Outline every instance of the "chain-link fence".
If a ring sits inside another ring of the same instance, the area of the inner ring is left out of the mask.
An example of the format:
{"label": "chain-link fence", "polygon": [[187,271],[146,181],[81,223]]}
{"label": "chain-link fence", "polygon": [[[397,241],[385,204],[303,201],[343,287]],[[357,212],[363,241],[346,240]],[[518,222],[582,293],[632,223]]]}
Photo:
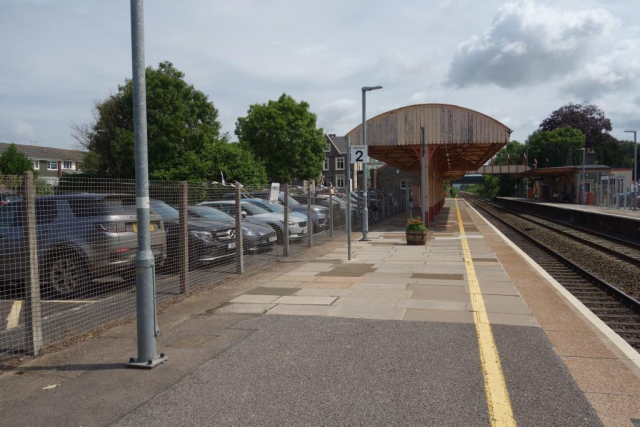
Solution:
{"label": "chain-link fence", "polygon": [[[137,243],[135,180],[63,178],[53,187],[34,179],[28,172],[20,177],[10,176],[0,177],[0,359],[22,354],[37,354],[41,348],[69,340],[109,324],[136,315],[135,260]],[[233,275],[242,274],[345,234],[348,204],[345,196],[328,189],[283,186],[276,192],[264,188],[199,183],[152,181],[150,185],[151,224],[150,229],[152,251],[155,259],[155,279],[157,303],[165,302],[203,286],[209,286]],[[373,191],[369,193],[369,216],[371,224],[405,209],[404,196]],[[362,194],[353,193],[351,199],[352,224],[355,231],[361,227]]]}

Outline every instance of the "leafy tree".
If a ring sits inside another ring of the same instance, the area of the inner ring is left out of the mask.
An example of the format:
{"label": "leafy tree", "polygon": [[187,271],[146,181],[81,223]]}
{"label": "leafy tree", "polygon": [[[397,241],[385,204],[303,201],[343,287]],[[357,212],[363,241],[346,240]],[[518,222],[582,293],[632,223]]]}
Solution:
{"label": "leafy tree", "polygon": [[483,182],[479,184],[474,184],[467,187],[466,191],[481,197],[492,198],[498,196],[500,192],[499,177],[495,175],[484,175],[483,178]]}
{"label": "leafy tree", "polygon": [[547,158],[549,167],[568,165],[569,153],[573,153],[572,154],[575,165],[579,157],[579,149],[584,147],[585,139],[584,133],[580,130],[569,127],[563,127],[548,131],[538,130],[529,136],[527,143],[527,147],[529,152],[529,165],[537,158],[539,167],[547,167]]}
{"label": "leafy tree", "polygon": [[201,181],[221,181],[222,173],[227,182],[238,181],[245,185],[263,185],[267,183],[266,169],[262,163],[256,160],[252,153],[236,143],[228,143],[225,138],[220,143],[206,145],[201,157],[191,152],[185,155],[183,163],[179,166],[168,170],[159,170],[152,173],[152,179]]}
{"label": "leafy tree", "polygon": [[322,171],[323,151],[325,143],[323,129],[316,127],[316,115],[309,111],[309,104],[303,101],[298,103],[290,96],[283,93],[277,101],[270,100],[267,104],[257,104],[251,105],[246,117],[239,117],[236,126],[236,133],[242,145],[252,151],[257,158],[265,162],[268,178],[274,182],[288,182],[295,178],[304,179],[313,179],[318,177]]}
{"label": "leafy tree", "polygon": [[595,105],[585,105],[569,103],[552,112],[546,119],[541,122],[538,130],[549,131],[568,126],[582,131],[586,138],[586,143],[588,148],[618,142],[609,133],[612,129],[611,120],[606,117],[602,109]]}
{"label": "leafy tree", "polygon": [[11,143],[0,157],[0,175],[20,175],[27,171],[33,171],[33,162],[25,155],[18,150],[15,144]]}
{"label": "leafy tree", "polygon": [[[228,144],[228,137],[220,135],[220,124],[218,120],[218,111],[205,95],[184,80],[184,75],[169,62],[161,62],[157,69],[150,67],[146,68],[148,147],[148,160],[150,176],[157,179],[206,180],[214,178],[219,181],[221,171],[230,171],[233,178],[242,181],[257,182],[264,178],[264,168],[239,147]],[[87,175],[118,178],[135,178],[135,163],[133,121],[133,102],[132,81],[127,79],[124,85],[119,86],[117,91],[106,99],[95,104],[94,123],[74,127],[76,140],[89,151],[83,162],[83,169]]]}
{"label": "leafy tree", "polygon": [[511,141],[496,154],[493,159],[493,165],[507,165],[507,157],[511,158],[510,159],[510,164],[522,164],[522,156],[525,151],[527,147],[526,145],[514,140],[515,141]]}

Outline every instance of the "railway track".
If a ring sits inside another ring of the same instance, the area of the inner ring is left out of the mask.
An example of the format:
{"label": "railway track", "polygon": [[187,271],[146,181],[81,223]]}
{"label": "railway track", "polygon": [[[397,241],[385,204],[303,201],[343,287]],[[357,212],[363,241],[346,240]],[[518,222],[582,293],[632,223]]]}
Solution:
{"label": "railway track", "polygon": [[573,225],[524,210],[494,202],[483,201],[493,206],[518,216],[528,221],[557,232],[569,238],[607,253],[624,261],[640,267],[640,244],[635,243],[612,236],[597,232]]}
{"label": "railway track", "polygon": [[[494,225],[544,269],[615,332],[634,348],[640,352],[640,302],[617,287],[601,279],[558,253],[558,251],[536,240],[503,219],[487,201],[467,196],[464,198],[475,207]],[[544,228],[550,233],[560,233],[552,228]],[[504,215],[514,214],[508,212]]]}

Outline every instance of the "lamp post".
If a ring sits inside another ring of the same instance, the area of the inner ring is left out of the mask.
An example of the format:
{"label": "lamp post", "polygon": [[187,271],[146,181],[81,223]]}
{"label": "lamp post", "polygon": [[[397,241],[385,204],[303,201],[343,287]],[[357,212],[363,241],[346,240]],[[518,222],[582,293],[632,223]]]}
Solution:
{"label": "lamp post", "polygon": [[634,190],[633,195],[634,199],[632,204],[635,211],[637,208],[637,196],[638,174],[638,169],[637,146],[637,139],[636,141],[637,131],[625,131],[625,133],[633,133],[634,137],[634,172],[633,181],[635,181],[635,185],[632,181],[632,185]]}
{"label": "lamp post", "polygon": [[583,162],[582,175],[580,189],[580,200],[581,204],[587,204],[584,200],[583,194],[585,191],[586,186],[585,183],[586,175],[585,171],[586,159],[586,147],[581,148],[577,151],[583,151]]}
{"label": "lamp post", "polygon": [[[368,210],[367,177],[367,164],[366,161],[363,165],[363,201],[362,224],[362,241],[368,241]],[[367,146],[366,137],[366,92],[375,90],[382,89],[382,86],[365,86],[361,88],[362,94],[362,144]]]}

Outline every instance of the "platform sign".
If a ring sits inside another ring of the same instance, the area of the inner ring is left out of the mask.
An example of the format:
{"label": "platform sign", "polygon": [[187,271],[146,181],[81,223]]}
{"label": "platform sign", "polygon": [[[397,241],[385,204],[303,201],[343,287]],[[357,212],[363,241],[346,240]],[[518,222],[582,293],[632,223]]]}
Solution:
{"label": "platform sign", "polygon": [[355,145],[350,147],[351,151],[350,152],[351,163],[369,163],[368,152],[368,147],[365,145]]}

